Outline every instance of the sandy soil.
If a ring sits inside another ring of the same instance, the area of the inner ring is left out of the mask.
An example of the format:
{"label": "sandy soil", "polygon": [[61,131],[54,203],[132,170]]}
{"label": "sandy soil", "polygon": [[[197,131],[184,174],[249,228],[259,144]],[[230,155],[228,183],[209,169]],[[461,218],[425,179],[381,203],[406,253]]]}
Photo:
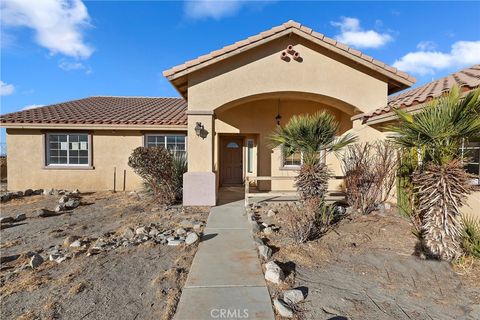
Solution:
{"label": "sandy soil", "polygon": [[24,267],[28,262],[25,252],[34,251],[45,253],[48,248],[61,244],[68,235],[97,238],[109,233],[121,233],[125,228],[152,223],[160,224],[165,230],[179,226],[179,222],[185,219],[206,221],[208,211],[204,209],[185,211],[178,207],[167,210],[155,205],[150,197],[145,196],[141,198],[121,193],[104,193],[82,194],[82,205],[71,212],[58,216],[43,218],[36,217],[34,211],[40,208],[54,209],[59,197],[51,196],[35,196],[12,200],[1,206],[1,216],[14,216],[19,213],[26,213],[27,219],[1,231],[1,257],[24,253],[16,261],[2,264],[0,275],[1,319],[52,319],[169,319],[173,313],[196,249],[195,245],[173,247],[154,243],[150,240],[137,246],[123,247],[89,256],[83,253],[61,263],[46,261],[37,269],[33,270],[29,267]]}
{"label": "sandy soil", "polygon": [[[297,317],[301,319],[438,319],[480,319],[480,262],[471,260],[461,265],[453,266],[446,262],[423,260],[413,255],[417,241],[411,232],[412,228],[409,222],[395,214],[394,208],[383,216],[376,213],[344,220],[333,230],[318,240],[299,245],[290,245],[282,231],[262,238],[274,249],[273,257],[287,272],[286,283],[280,287],[269,284],[269,289],[273,297],[280,296],[282,288],[301,287],[308,293],[306,301],[297,307]],[[286,211],[279,205],[280,211],[275,217],[266,217],[267,208],[260,210],[260,220],[282,227],[282,213]]]}

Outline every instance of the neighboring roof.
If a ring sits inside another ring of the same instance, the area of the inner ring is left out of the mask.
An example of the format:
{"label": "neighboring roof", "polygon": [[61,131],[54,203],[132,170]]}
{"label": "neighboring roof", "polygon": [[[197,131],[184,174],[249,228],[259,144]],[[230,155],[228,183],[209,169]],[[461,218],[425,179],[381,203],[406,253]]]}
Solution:
{"label": "neighboring roof", "polygon": [[51,105],[7,114],[0,116],[0,124],[77,124],[86,125],[90,124],[113,125],[160,125],[175,126],[188,124],[186,115],[187,105],[186,100],[179,98],[135,97],[125,97],[95,96]]}
{"label": "neighboring roof", "polygon": [[405,91],[399,94],[389,97],[387,106],[378,109],[372,112],[365,114],[361,117],[364,121],[371,121],[389,113],[393,113],[393,109],[398,108],[407,108],[422,104],[423,104],[441,96],[448,91],[455,85],[460,86],[463,92],[468,91],[480,87],[480,65],[475,65],[456,72],[440,79],[435,80],[419,87]]}
{"label": "neighboring roof", "polygon": [[250,37],[246,39],[227,46],[176,66],[163,72],[163,75],[168,78],[181,94],[186,97],[187,85],[185,81],[179,82],[175,80],[191,72],[207,66],[241,52],[254,47],[267,41],[290,33],[294,33],[300,36],[315,42],[327,48],[368,67],[374,71],[379,72],[401,84],[400,90],[410,86],[417,80],[406,73],[364,54],[359,51],[313,30],[294,21],[291,20],[283,24]]}

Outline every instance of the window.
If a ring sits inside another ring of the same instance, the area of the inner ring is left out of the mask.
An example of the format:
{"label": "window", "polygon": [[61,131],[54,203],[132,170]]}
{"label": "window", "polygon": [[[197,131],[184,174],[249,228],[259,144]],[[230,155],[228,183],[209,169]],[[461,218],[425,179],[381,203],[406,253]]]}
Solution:
{"label": "window", "polygon": [[253,169],[254,163],[253,164],[254,159],[253,152],[254,147],[254,143],[253,139],[248,139],[247,142],[247,172],[249,173],[253,173]]}
{"label": "window", "polygon": [[[282,150],[283,157],[282,160],[282,166],[286,168],[295,168],[300,167],[303,163],[303,153],[298,151],[290,155],[286,155]],[[318,158],[321,163],[325,163],[326,159],[326,154],[325,150],[321,150],[318,154]]]}
{"label": "window", "polygon": [[157,146],[161,146],[167,149],[173,154],[186,154],[186,135],[179,135],[167,134],[159,135],[147,134],[146,137],[146,146],[149,147]]}
{"label": "window", "polygon": [[474,180],[474,184],[480,185],[480,141],[475,141],[473,142],[465,142],[462,144],[461,151],[462,157],[466,158],[467,162],[465,163],[466,171],[476,176],[476,179]]}
{"label": "window", "polygon": [[47,136],[47,142],[46,146],[47,152],[47,157],[46,162],[47,166],[88,166],[90,163],[90,150],[89,135],[85,133],[49,133]]}

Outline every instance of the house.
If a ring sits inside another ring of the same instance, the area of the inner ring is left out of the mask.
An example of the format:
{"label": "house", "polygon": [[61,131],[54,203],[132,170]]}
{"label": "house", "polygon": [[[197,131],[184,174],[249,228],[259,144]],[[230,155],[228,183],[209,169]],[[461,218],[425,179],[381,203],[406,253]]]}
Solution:
{"label": "house", "polygon": [[[279,147],[272,149],[268,137],[277,125],[286,123],[292,115],[327,110],[335,115],[340,124],[339,136],[349,131],[359,136],[360,142],[385,138],[385,132],[369,123],[369,115],[388,105],[388,96],[411,86],[416,81],[411,76],[296,22],[291,21],[164,71],[164,75],[183,98],[109,97],[92,97],[4,115],[0,119],[3,127],[7,128],[9,189],[17,189],[51,187],[60,188],[78,188],[82,190],[112,190],[115,182],[116,190],[141,188],[141,181],[127,165],[128,157],[136,146],[162,145],[175,152],[187,152],[188,171],[184,176],[184,205],[216,205],[218,188],[242,185],[247,176],[295,176],[302,161],[300,153],[285,158]],[[256,186],[261,190],[284,190],[293,188],[293,180],[264,181]],[[341,174],[340,164],[334,155],[328,155],[326,161],[337,175]],[[340,188],[340,182],[332,181],[332,188]]]}

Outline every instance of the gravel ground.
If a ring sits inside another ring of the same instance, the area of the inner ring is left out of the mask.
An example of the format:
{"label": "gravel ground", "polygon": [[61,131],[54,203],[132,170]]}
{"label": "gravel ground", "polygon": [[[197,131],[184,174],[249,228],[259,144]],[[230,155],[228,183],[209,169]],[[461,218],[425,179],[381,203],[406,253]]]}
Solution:
{"label": "gravel ground", "polygon": [[184,212],[180,206],[167,210],[154,204],[148,196],[141,197],[120,193],[102,193],[82,194],[82,205],[69,213],[46,218],[36,217],[35,211],[40,208],[53,209],[57,203],[59,196],[35,196],[12,200],[2,205],[1,216],[14,216],[20,213],[28,215],[26,220],[7,227],[2,226],[0,253],[3,259],[8,256],[21,254],[17,260],[2,264],[0,272],[1,319],[38,319],[169,319],[172,315],[196,249],[196,245],[189,246],[183,245],[172,247],[148,241],[137,246],[123,247],[89,256],[84,253],[60,263],[48,260],[35,270],[24,266],[29,263],[26,253],[33,251],[44,255],[48,248],[62,244],[67,236],[98,238],[109,233],[121,234],[125,228],[153,223],[161,225],[165,230],[178,227],[181,220],[205,221],[209,211],[201,208]]}
{"label": "gravel ground", "polygon": [[[374,214],[343,220],[338,227],[318,240],[299,245],[290,244],[281,230],[277,233],[267,236],[263,235],[263,240],[274,249],[273,259],[277,261],[287,273],[286,283],[280,286],[268,284],[272,297],[281,296],[281,291],[293,287],[302,287],[308,294],[305,301],[297,306],[296,318],[302,319],[320,320],[331,319],[480,319],[480,261],[470,260],[468,265],[453,266],[446,262],[422,260],[414,255],[416,239],[411,232],[411,226],[409,222],[395,214],[393,209],[385,215]],[[274,217],[266,217],[267,207],[260,210],[260,220],[272,224],[282,227],[282,206],[278,206],[280,212]]]}

